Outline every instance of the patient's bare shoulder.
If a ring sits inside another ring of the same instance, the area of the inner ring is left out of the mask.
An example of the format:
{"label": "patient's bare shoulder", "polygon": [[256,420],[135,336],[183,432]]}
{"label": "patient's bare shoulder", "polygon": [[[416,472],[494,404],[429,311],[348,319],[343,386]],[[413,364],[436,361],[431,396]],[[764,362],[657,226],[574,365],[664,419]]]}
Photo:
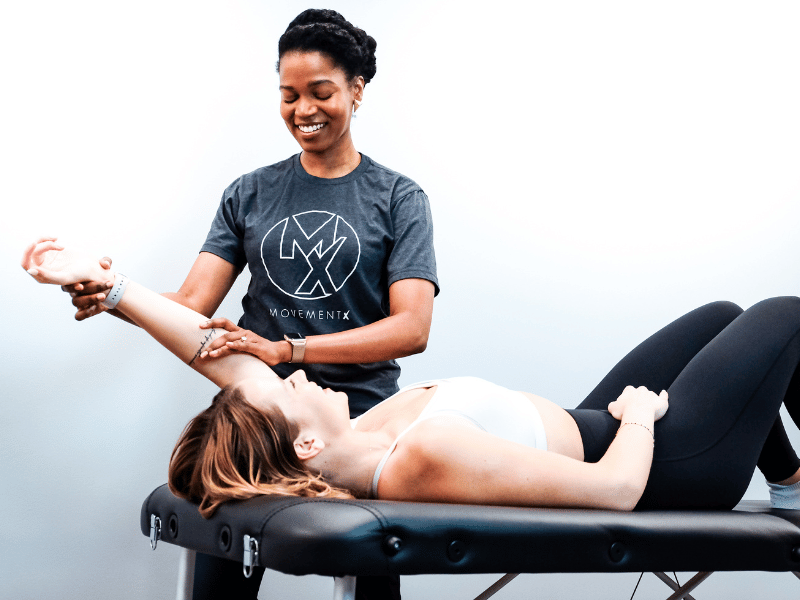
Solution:
{"label": "patient's bare shoulder", "polygon": [[396,448],[385,464],[378,485],[378,497],[382,499],[428,501],[440,500],[438,488],[446,484],[441,477],[453,463],[453,451],[476,434],[482,433],[474,424],[462,418],[451,416],[441,416],[424,420],[411,429],[399,440]]}

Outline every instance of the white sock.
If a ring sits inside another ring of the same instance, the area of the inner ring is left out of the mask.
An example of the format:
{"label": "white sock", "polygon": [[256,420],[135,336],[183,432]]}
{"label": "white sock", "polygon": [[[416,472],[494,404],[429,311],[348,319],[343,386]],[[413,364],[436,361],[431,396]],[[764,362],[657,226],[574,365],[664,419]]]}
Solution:
{"label": "white sock", "polygon": [[770,492],[770,500],[772,508],[787,509],[800,509],[800,481],[790,485],[781,485],[767,482]]}

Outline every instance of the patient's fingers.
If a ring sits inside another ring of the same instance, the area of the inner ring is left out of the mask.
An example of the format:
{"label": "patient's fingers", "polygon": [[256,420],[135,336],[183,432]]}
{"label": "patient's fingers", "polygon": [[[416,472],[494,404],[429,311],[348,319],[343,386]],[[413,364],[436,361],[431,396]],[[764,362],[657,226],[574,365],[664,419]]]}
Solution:
{"label": "patient's fingers", "polygon": [[27,246],[24,251],[21,263],[22,268],[28,271],[36,265],[33,264],[37,256],[48,250],[62,250],[64,247],[56,243],[57,237],[43,237]]}
{"label": "patient's fingers", "polygon": [[36,244],[31,257],[32,261],[39,264],[43,261],[42,256],[52,250],[59,251],[64,249],[63,246],[54,241],[47,240]]}
{"label": "patient's fingers", "polygon": [[666,390],[662,390],[660,394],[656,397],[655,404],[656,405],[654,417],[655,421],[657,421],[663,417],[668,410],[669,406],[668,398],[668,394]]}
{"label": "patient's fingers", "polygon": [[27,271],[31,268],[30,262],[33,251],[36,245],[36,241],[35,243],[30,244],[25,248],[21,262],[22,268]]}
{"label": "patient's fingers", "polygon": [[607,408],[609,412],[615,419],[620,420],[622,416],[623,408],[619,401],[612,401]]}
{"label": "patient's fingers", "polygon": [[63,284],[69,281],[68,275],[58,271],[54,271],[40,266],[36,266],[28,270],[28,273],[32,275],[35,279],[41,283],[58,284]]}
{"label": "patient's fingers", "polygon": [[28,270],[27,268],[27,273],[37,281],[37,282],[42,283],[47,283],[46,281],[41,278],[37,269],[35,268],[29,268]]}
{"label": "patient's fingers", "polygon": [[651,406],[654,412],[654,417],[657,421],[666,411],[667,405],[667,394],[665,390],[658,395],[644,386],[640,386],[636,388],[627,385],[623,391],[617,399],[608,405],[609,413],[616,419],[621,419],[627,408],[632,405]]}

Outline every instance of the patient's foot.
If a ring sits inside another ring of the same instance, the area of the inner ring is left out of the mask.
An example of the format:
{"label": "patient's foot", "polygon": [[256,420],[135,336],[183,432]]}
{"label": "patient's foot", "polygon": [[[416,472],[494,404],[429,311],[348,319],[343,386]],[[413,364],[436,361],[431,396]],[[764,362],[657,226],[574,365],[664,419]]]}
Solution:
{"label": "patient's foot", "polygon": [[796,509],[800,510],[800,481],[789,485],[782,485],[775,483],[771,483],[767,482],[770,492],[770,500],[772,508],[787,509]]}

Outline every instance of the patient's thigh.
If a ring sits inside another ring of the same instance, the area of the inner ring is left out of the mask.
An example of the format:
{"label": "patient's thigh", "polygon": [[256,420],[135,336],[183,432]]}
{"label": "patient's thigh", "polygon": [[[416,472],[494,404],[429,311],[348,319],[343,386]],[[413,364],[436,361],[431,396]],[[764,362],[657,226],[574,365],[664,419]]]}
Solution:
{"label": "patient's thigh", "polygon": [[708,304],[690,312],[658,331],[636,347],[618,363],[577,408],[606,409],[609,403],[617,398],[626,386],[644,386],[656,392],[668,389],[691,359],[741,313],[742,309],[733,303],[720,301]]}

